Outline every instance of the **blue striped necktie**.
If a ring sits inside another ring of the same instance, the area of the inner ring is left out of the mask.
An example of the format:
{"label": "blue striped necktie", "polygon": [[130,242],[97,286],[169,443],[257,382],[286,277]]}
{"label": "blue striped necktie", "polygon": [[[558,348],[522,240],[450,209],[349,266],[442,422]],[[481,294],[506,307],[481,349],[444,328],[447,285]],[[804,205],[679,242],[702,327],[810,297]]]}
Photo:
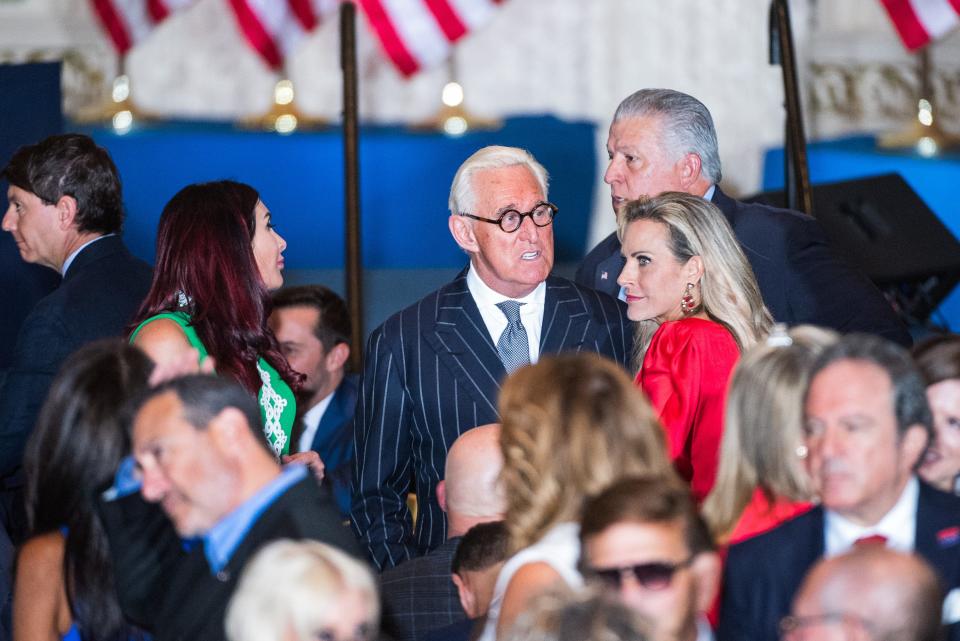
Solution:
{"label": "blue striped necktie", "polygon": [[498,353],[508,374],[520,367],[530,363],[529,343],[526,330],[520,319],[520,307],[523,303],[513,300],[506,300],[496,305],[502,311],[507,319],[508,323],[497,343]]}

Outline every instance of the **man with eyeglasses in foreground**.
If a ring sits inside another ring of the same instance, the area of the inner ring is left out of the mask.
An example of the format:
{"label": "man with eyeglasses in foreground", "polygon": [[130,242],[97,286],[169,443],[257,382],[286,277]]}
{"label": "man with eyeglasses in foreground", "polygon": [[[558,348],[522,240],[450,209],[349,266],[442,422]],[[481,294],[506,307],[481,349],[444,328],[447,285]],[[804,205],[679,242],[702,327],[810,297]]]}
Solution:
{"label": "man with eyeglasses in foreground", "polygon": [[791,615],[784,618],[780,625],[781,638],[785,641],[873,640],[922,641],[936,641],[941,638],[941,609],[942,595],[937,576],[930,566],[918,556],[895,551],[879,545],[860,546],[845,554],[819,561],[806,577],[794,602]]}
{"label": "man with eyeglasses in foreground", "polygon": [[[626,366],[633,337],[623,304],[611,297],[551,275],[554,254],[553,227],[557,207],[547,201],[547,172],[527,151],[517,148],[493,146],[480,149],[463,163],[454,177],[449,200],[449,229],[455,241],[469,257],[469,264],[453,281],[388,319],[368,339],[355,426],[356,461],[352,516],[354,527],[381,571],[438,547],[446,538],[447,523],[434,492],[444,470],[447,448],[464,432],[476,426],[498,422],[497,397],[501,382],[509,372],[546,354],[567,351],[595,351]],[[418,512],[416,528],[406,504],[407,492],[416,491]]]}
{"label": "man with eyeglasses in foreground", "polygon": [[581,571],[588,582],[605,586],[617,592],[624,603],[652,622],[654,641],[713,641],[713,633],[705,616],[717,594],[720,572],[720,560],[706,525],[698,513],[687,487],[674,478],[623,479],[586,503],[581,522]]}

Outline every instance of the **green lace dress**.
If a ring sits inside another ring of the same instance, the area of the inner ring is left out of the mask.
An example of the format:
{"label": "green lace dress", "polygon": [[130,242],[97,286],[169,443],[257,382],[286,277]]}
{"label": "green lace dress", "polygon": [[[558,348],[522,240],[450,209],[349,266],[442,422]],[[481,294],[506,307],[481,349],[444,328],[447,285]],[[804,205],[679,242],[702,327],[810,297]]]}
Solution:
{"label": "green lace dress", "polygon": [[[262,382],[258,395],[258,399],[266,437],[277,456],[289,454],[291,435],[296,413],[296,404],[292,390],[275,369],[262,358],[258,358],[257,368]],[[158,314],[143,321],[132,333],[129,340],[132,344],[143,327],[154,320],[168,319],[178,324],[183,331],[190,345],[198,350],[201,362],[207,357],[208,353],[191,324],[189,314],[178,311]]]}

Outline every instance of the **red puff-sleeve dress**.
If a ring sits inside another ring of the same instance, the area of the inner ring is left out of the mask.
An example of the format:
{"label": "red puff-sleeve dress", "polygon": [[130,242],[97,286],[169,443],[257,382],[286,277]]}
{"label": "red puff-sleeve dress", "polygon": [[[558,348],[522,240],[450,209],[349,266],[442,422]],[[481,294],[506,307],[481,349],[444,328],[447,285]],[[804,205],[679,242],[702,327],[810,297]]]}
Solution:
{"label": "red puff-sleeve dress", "polygon": [[727,386],[733,368],[740,354],[734,338],[723,325],[698,317],[663,322],[652,338],[636,381],[637,386],[645,392],[666,431],[669,453],[678,473],[689,482],[695,499],[701,503],[712,488],[715,480],[722,436],[724,407]]}

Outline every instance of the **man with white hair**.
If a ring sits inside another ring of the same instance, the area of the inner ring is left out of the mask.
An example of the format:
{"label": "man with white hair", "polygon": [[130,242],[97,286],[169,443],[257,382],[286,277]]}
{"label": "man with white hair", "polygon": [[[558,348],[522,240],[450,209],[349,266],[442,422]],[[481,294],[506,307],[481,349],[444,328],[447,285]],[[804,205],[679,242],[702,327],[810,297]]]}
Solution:
{"label": "man with white hair", "polygon": [[[622,100],[614,115],[606,143],[609,163],[603,179],[610,185],[614,213],[627,201],[674,190],[702,197],[716,205],[730,224],[756,276],[765,303],[776,321],[792,324],[812,324],[831,328],[844,333],[861,332],[876,334],[908,346],[912,340],[880,292],[863,275],[832,252],[816,220],[799,212],[735,200],[720,190],[721,166],[715,127],[708,108],[692,96],[669,89],[641,89]],[[620,295],[616,279],[625,264],[617,234],[613,233],[591,250],[578,269],[575,282],[615,296]]]}
{"label": "man with white hair", "polygon": [[462,621],[468,617],[461,606],[457,588],[451,577],[452,561],[461,539],[474,525],[502,520],[506,502],[497,480],[502,467],[502,457],[499,446],[500,424],[491,424],[468,430],[453,443],[447,456],[444,479],[437,486],[438,500],[448,519],[448,539],[429,553],[386,571],[381,576],[380,585],[383,604],[383,628],[396,641],[415,641],[422,638],[425,632]]}
{"label": "man with white hair", "polygon": [[[553,264],[553,221],[558,208],[547,200],[547,172],[528,152],[516,148],[493,146],[481,149],[464,162],[455,175],[449,201],[449,228],[456,243],[469,255],[469,265],[453,281],[388,319],[368,339],[355,429],[356,457],[352,520],[377,567],[385,569],[434,549],[447,538],[447,523],[435,494],[449,446],[463,431],[498,420],[497,395],[503,377],[521,365],[535,362],[544,354],[566,351],[594,351],[626,365],[632,336],[623,305],[611,297],[550,275]],[[409,491],[417,491],[418,516],[414,529],[406,500]]]}

